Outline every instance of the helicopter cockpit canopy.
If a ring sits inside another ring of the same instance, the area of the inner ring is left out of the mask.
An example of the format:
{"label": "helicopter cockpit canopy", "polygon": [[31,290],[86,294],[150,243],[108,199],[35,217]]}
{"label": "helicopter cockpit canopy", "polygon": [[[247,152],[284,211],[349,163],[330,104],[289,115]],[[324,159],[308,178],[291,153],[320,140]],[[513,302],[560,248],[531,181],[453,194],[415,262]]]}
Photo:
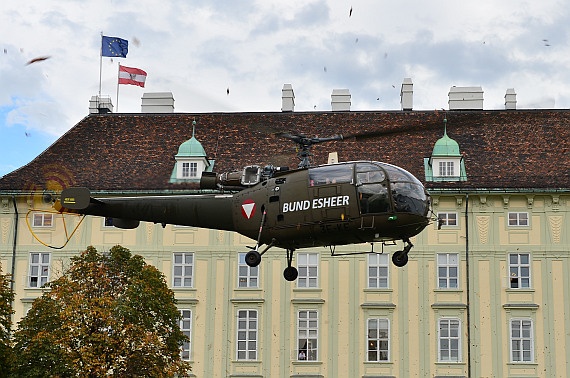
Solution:
{"label": "helicopter cockpit canopy", "polygon": [[426,216],[429,209],[427,193],[420,181],[404,169],[386,163],[376,162],[356,162],[350,163],[338,164],[309,168],[309,176],[310,186],[347,183],[356,185],[360,202],[361,213],[366,214],[393,212],[406,212]]}

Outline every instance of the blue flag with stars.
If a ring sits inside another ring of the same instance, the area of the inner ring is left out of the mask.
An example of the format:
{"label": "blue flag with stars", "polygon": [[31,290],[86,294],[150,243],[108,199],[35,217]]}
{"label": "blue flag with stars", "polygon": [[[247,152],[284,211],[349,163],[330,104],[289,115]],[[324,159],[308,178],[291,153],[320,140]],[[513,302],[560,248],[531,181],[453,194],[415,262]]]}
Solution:
{"label": "blue flag with stars", "polygon": [[126,58],[128,51],[128,41],[117,37],[102,36],[102,56],[109,57],[119,57]]}

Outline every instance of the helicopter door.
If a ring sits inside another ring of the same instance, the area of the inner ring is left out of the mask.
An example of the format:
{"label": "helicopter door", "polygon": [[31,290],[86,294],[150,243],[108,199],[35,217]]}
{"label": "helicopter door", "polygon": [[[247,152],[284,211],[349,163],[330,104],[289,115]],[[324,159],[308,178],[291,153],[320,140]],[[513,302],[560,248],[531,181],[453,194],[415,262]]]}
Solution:
{"label": "helicopter door", "polygon": [[389,196],[387,185],[386,175],[382,168],[376,165],[369,163],[357,163],[356,170],[356,181],[361,217],[361,228],[374,228],[374,215],[389,212],[391,211]]}
{"label": "helicopter door", "polygon": [[309,169],[309,183],[313,214],[314,219],[327,220],[342,220],[347,219],[350,214],[350,202],[351,196],[354,200],[353,173],[353,163],[347,164],[339,164],[317,167]]}

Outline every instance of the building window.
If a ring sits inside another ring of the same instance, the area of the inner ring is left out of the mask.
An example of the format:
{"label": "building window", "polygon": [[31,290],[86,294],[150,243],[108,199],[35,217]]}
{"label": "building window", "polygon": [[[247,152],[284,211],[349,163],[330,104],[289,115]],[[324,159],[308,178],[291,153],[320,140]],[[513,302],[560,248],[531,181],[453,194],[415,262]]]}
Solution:
{"label": "building window", "polygon": [[190,175],[190,163],[185,162],[183,163],[182,164],[182,177],[189,177]]}
{"label": "building window", "polygon": [[519,288],[530,288],[530,254],[526,253],[513,253],[509,255],[509,268],[510,288],[514,289]]}
{"label": "building window", "polygon": [[245,257],[246,253],[239,253],[238,258],[238,288],[258,288],[258,278],[259,266],[253,267],[248,266],[245,262]]}
{"label": "building window", "polygon": [[508,225],[511,226],[528,226],[529,224],[529,219],[528,212],[509,212],[508,215]]}
{"label": "building window", "polygon": [[389,361],[389,320],[381,318],[368,319],[368,323],[367,327],[368,333],[367,340],[368,338],[368,361],[372,362]]}
{"label": "building window", "polygon": [[33,218],[33,227],[51,227],[53,224],[53,214],[41,213],[34,213]]}
{"label": "building window", "polygon": [[439,362],[461,362],[461,353],[460,346],[461,342],[460,324],[460,320],[455,318],[443,318],[439,320],[439,333],[438,331],[439,354],[438,358]]}
{"label": "building window", "polygon": [[446,177],[451,177],[455,176],[454,171],[454,162],[452,161],[440,161],[439,164],[439,176]]}
{"label": "building window", "polygon": [[442,213],[438,213],[438,222],[439,222],[438,226],[444,227],[449,226],[456,226],[458,225],[457,220],[457,213],[455,212],[446,212]]}
{"label": "building window", "polygon": [[180,310],[181,315],[179,325],[181,330],[184,335],[188,337],[188,341],[184,342],[181,349],[181,354],[182,360],[186,361],[190,361],[191,351],[191,343],[192,311],[190,310]]}
{"label": "building window", "polygon": [[193,279],[194,253],[174,253],[173,276],[173,287],[183,287],[187,288],[193,286]]}
{"label": "building window", "polygon": [[383,289],[388,288],[389,262],[389,258],[388,254],[378,254],[374,253],[368,255],[368,288],[381,288]]}
{"label": "building window", "polygon": [[438,276],[438,289],[454,289],[458,288],[458,278],[459,258],[458,254],[450,253],[444,253],[440,254],[437,254]]}
{"label": "building window", "polygon": [[533,327],[531,319],[512,319],[510,323],[510,328],[511,332],[510,336],[511,346],[511,362],[527,362],[531,363],[534,362],[533,337]]}
{"label": "building window", "polygon": [[237,320],[238,324],[237,329],[237,360],[257,360],[257,336],[258,318],[256,310],[239,310]]}
{"label": "building window", "polygon": [[198,175],[198,171],[197,166],[199,165],[195,162],[191,162],[193,163],[190,163],[190,170],[189,168],[190,177],[197,177]]}
{"label": "building window", "polygon": [[299,288],[316,288],[318,281],[318,257],[319,257],[317,253],[298,253],[298,257],[297,259],[298,263],[297,266],[299,275],[298,276],[297,283]]}
{"label": "building window", "polygon": [[112,227],[114,226],[113,219],[114,218],[109,217],[105,217],[104,220],[104,227]]}
{"label": "building window", "polygon": [[298,311],[298,360],[303,361],[317,361],[317,350],[318,328],[318,312],[315,310]]}
{"label": "building window", "polygon": [[28,287],[32,288],[36,288],[41,287],[47,283],[49,278],[50,270],[50,253],[30,253],[29,276],[28,283]]}

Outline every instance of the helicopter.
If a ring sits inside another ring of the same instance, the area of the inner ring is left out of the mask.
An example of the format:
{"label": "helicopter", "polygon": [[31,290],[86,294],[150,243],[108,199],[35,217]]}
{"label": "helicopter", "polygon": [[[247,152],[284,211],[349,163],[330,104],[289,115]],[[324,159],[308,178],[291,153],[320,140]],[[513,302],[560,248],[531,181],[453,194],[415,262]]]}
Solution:
{"label": "helicopter", "polygon": [[422,231],[431,221],[431,202],[429,194],[420,181],[407,171],[394,165],[375,161],[353,161],[315,166],[311,164],[310,146],[318,143],[345,139],[342,135],[321,138],[281,133],[280,136],[297,143],[299,162],[297,169],[285,167],[250,165],[240,170],[225,173],[203,172],[200,183],[200,189],[215,191],[209,194],[93,198],[89,189],[82,187],[65,188],[55,206],[57,210],[113,218],[114,227],[129,229],[138,227],[140,221],[198,227],[236,232],[257,241],[246,255],[244,260],[249,267],[259,266],[263,254],[273,247],[286,249],[287,266],[282,274],[287,281],[295,281],[299,271],[292,265],[294,250],[321,246],[332,247],[351,244],[404,241],[403,249],[392,254],[393,265],[404,267],[408,261],[408,254],[413,246],[409,239]]}

